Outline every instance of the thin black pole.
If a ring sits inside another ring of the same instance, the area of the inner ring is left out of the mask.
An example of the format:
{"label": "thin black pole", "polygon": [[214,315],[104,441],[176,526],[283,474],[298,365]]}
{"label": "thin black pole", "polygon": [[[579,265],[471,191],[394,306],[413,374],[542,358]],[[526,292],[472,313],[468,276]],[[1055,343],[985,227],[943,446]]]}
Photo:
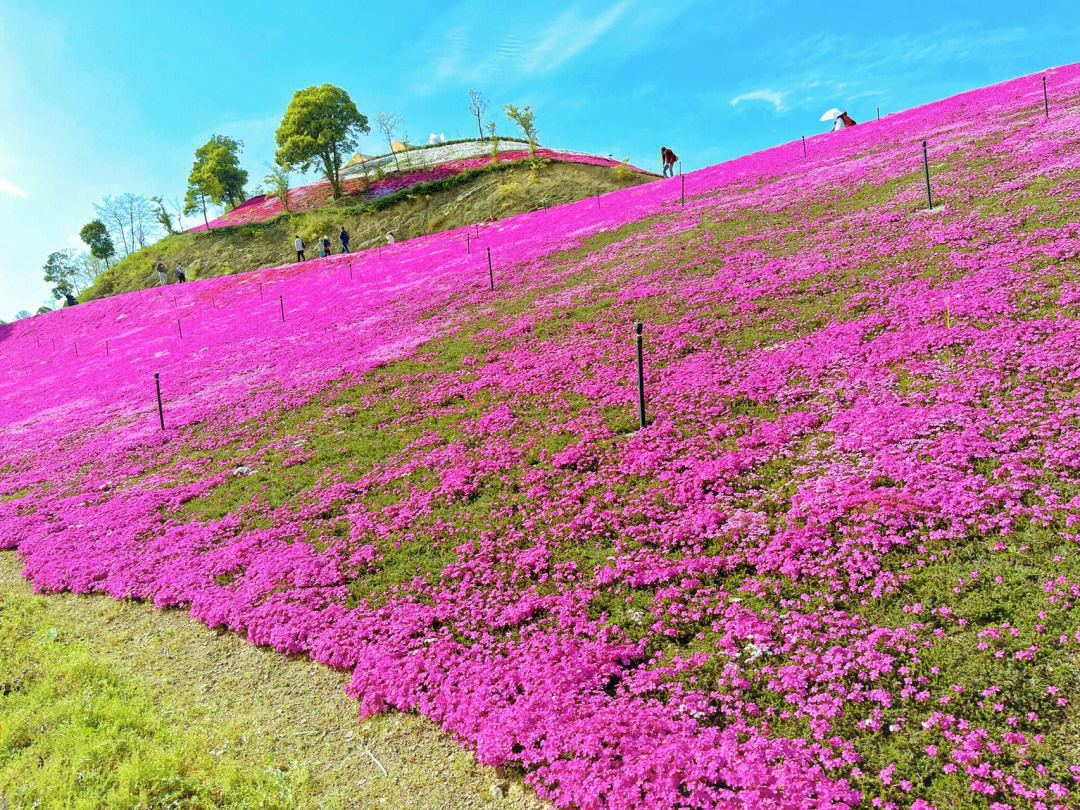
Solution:
{"label": "thin black pole", "polygon": [[493,292],[494,290],[493,267],[492,263],[491,254],[491,250],[489,246],[487,249],[487,257],[489,268],[489,272],[490,288]]}
{"label": "thin black pole", "polygon": [[283,295],[279,295],[279,303],[281,315],[281,321],[284,322],[285,320],[285,315],[283,305]]}
{"label": "thin black pole", "polygon": [[600,199],[600,195],[598,192],[596,196],[598,210],[599,210],[601,206]]}
{"label": "thin black pole", "polygon": [[178,331],[180,339],[184,338],[183,337],[181,325],[181,323],[179,319],[177,321]]}
{"label": "thin black pole", "polygon": [[479,223],[477,222],[478,223],[474,223],[476,237],[479,238]]}
{"label": "thin black pole", "polygon": [[929,170],[928,168],[927,143],[924,139],[922,143],[924,158],[924,169],[928,202],[928,207],[931,211],[933,207],[932,201]]}
{"label": "thin black pole", "polygon": [[264,284],[260,283],[259,288],[260,297],[260,301],[264,300],[263,299],[263,285]]}
{"label": "thin black pole", "polygon": [[52,344],[52,348],[55,355],[55,339],[51,339]]}
{"label": "thin black pole", "polygon": [[350,281],[353,280],[353,270],[350,263],[349,269],[349,273]]}
{"label": "thin black pole", "polygon": [[1049,117],[1048,100],[1046,78],[1047,77],[1043,76],[1042,80],[1044,96],[1044,101],[1045,117]]}
{"label": "thin black pole", "polygon": [[880,120],[880,107],[878,107],[876,108],[877,114],[877,120]]}
{"label": "thin black pole", "polygon": [[681,158],[679,161],[680,175],[681,177],[683,175],[682,160],[681,162]]}
{"label": "thin black pole", "polygon": [[680,174],[682,194],[682,205],[685,205],[685,175]]}
{"label": "thin black pole", "polygon": [[159,373],[155,372],[154,376],[159,417],[159,421],[161,430],[165,430],[165,425],[163,415],[162,399],[161,394]]}
{"label": "thin black pole", "polygon": [[643,340],[642,336],[643,324],[637,321],[635,329],[636,337],[637,372],[638,380],[638,394],[639,420],[640,428],[646,428],[646,412],[643,367]]}
{"label": "thin black pole", "polygon": [[80,356],[79,355],[78,350],[78,345],[76,340],[74,343],[75,353],[76,357]]}
{"label": "thin black pole", "polygon": [[109,342],[107,338],[105,342],[106,351],[107,357],[109,354]]}

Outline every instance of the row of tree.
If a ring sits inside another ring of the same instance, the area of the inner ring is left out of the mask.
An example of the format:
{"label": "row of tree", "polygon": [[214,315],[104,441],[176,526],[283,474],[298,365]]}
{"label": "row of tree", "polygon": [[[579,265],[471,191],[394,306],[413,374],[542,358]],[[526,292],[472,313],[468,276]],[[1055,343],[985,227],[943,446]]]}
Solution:
{"label": "row of tree", "polygon": [[[196,150],[184,200],[131,194],[108,196],[93,207],[97,216],[79,231],[87,251],[62,250],[51,253],[44,267],[45,280],[50,284],[53,298],[59,301],[88,289],[114,259],[121,259],[144,248],[163,236],[182,230],[183,217],[200,213],[208,226],[210,207],[230,210],[245,201],[249,173],[239,164],[244,142],[217,133]],[[359,136],[370,132],[369,121],[342,88],[326,84],[296,91],[276,131],[274,163],[264,180],[268,193],[280,198],[285,209],[289,211],[290,172],[318,170],[330,184],[335,199],[342,198],[341,167],[358,145]],[[533,108],[506,104],[504,109],[508,119],[518,126],[528,141],[533,156],[538,144]],[[470,88],[468,111],[476,118],[479,135],[497,140],[496,121],[483,122],[489,103],[480,92]],[[376,113],[376,123],[397,163],[393,142],[404,120],[392,112]]]}

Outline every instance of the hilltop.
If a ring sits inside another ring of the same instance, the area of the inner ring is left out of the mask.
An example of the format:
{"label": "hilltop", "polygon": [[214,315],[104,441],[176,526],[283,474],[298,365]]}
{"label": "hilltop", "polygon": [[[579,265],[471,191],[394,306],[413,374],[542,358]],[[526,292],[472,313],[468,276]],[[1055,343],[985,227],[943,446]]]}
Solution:
{"label": "hilltop", "polygon": [[[208,626],[351,673],[348,689],[364,717],[395,709],[429,717],[485,763],[511,770],[558,807],[589,808],[1068,808],[1080,787],[1080,372],[1080,65],[1048,71],[1049,115],[1044,114],[1041,76],[1023,77],[838,132],[789,143],[687,175],[479,225],[469,253],[462,228],[417,237],[390,247],[121,295],[0,327],[0,546],[16,550],[37,590],[102,593],[185,610]],[[634,323],[643,322],[647,426],[638,426]],[[0,739],[1,781],[37,763]],[[925,138],[935,207],[928,211],[921,155]]]}
{"label": "hilltop", "polygon": [[389,230],[399,241],[583,199],[650,181],[656,176],[614,160],[581,153],[540,149],[532,160],[520,143],[504,139],[498,142],[499,159],[495,161],[489,142],[469,141],[412,149],[407,154],[378,156],[344,171],[345,196],[336,202],[326,181],[289,190],[290,210],[286,213],[277,197],[260,194],[210,222],[168,237],[123,259],[101,275],[83,297],[84,301],[156,285],[152,264],[160,258],[171,271],[180,261],[192,279],[224,275],[294,262],[293,237],[299,234],[310,246],[309,257],[316,255],[316,241],[326,234],[338,251],[337,231],[343,224],[352,237],[352,250],[382,245]]}

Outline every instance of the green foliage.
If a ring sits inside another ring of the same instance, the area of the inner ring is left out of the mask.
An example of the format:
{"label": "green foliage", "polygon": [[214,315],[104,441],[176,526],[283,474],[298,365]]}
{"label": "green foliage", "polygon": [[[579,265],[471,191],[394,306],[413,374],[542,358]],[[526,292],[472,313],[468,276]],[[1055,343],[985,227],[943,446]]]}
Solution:
{"label": "green foliage", "polygon": [[269,195],[277,197],[285,212],[290,212],[289,202],[290,178],[288,170],[276,165],[270,167],[270,171],[263,180],[267,185]]}
{"label": "green foliage", "polygon": [[44,280],[52,285],[51,294],[55,300],[62,300],[66,295],[75,293],[75,279],[78,272],[78,268],[75,262],[75,253],[72,249],[51,252],[44,266]]}
{"label": "green foliage", "polygon": [[161,196],[153,196],[151,199],[153,213],[159,223],[165,230],[167,234],[174,234],[175,230],[172,217],[166,208]]}
{"label": "green foliage", "polygon": [[106,261],[106,267],[109,267],[109,259],[115,255],[115,247],[105,223],[100,219],[95,219],[83,226],[80,232],[80,238],[88,247],[92,257]]}
{"label": "green foliage", "polygon": [[539,145],[538,138],[538,132],[535,125],[535,114],[530,104],[520,108],[513,104],[505,104],[505,111],[508,119],[515,123],[521,130],[528,141],[530,156],[535,157],[536,150]]}
{"label": "green foliage", "polygon": [[275,157],[277,163],[285,169],[298,168],[304,172],[317,164],[321,164],[327,179],[331,184],[335,200],[342,196],[339,173],[344,155],[356,147],[358,134],[370,132],[367,117],[359,112],[346,91],[328,83],[296,91],[275,134],[278,148]]}
{"label": "green foliage", "polygon": [[0,797],[0,806],[15,808],[173,808],[177,810],[224,810],[228,808],[289,808],[306,787],[304,773],[245,767],[230,754],[211,753],[209,741],[199,729],[169,720],[179,707],[166,705],[159,709],[161,698],[147,694],[114,669],[100,663],[81,644],[68,642],[63,628],[48,624],[44,598],[0,593]]}
{"label": "green foliage", "polygon": [[[248,180],[248,172],[240,167],[239,154],[243,147],[243,142],[224,136],[214,134],[208,142],[196,150],[194,163],[189,176],[184,212],[189,213],[201,209],[207,221],[207,200],[215,204],[234,207],[245,200],[244,187]],[[162,213],[168,216],[159,198],[154,198],[158,205],[154,212],[160,222]]]}

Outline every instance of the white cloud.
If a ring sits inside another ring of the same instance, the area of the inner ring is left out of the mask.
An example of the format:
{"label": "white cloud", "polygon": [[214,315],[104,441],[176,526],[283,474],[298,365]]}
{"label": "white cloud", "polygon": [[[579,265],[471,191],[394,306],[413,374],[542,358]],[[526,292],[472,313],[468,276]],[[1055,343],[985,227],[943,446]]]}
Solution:
{"label": "white cloud", "polygon": [[567,61],[588,48],[616,23],[626,10],[630,3],[623,1],[612,6],[593,19],[581,19],[575,9],[565,12],[546,29],[538,42],[533,45],[523,57],[523,68],[526,73],[540,73],[553,71]]}
{"label": "white cloud", "polygon": [[0,177],[0,194],[6,194],[15,197],[24,199],[28,196],[26,191],[17,185]]}
{"label": "white cloud", "polygon": [[789,93],[786,91],[780,92],[767,89],[761,89],[740,95],[734,98],[730,102],[733,107],[743,102],[752,101],[761,101],[773,104],[778,112],[785,110],[784,100]]}

